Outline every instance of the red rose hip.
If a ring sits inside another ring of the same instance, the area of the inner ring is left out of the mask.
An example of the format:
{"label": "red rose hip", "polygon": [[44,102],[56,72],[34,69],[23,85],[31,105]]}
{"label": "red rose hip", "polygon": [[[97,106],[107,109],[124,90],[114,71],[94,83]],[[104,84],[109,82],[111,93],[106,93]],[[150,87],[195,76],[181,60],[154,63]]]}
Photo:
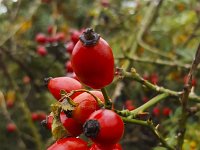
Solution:
{"label": "red rose hip", "polygon": [[75,46],[72,53],[72,57],[71,61],[73,69],[77,76],[80,81],[86,85],[92,88],[96,89],[100,89],[106,86],[112,82],[114,77],[114,60],[112,50],[106,41],[100,37],[97,33],[95,33],[92,29],[88,28],[83,33],[80,37],[80,39]]}

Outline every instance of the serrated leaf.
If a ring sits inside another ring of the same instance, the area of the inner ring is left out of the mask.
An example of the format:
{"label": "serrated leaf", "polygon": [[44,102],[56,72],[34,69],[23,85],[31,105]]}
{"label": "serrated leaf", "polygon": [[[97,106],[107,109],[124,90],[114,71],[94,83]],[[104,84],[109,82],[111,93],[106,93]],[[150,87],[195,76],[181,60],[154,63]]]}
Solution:
{"label": "serrated leaf", "polygon": [[75,108],[77,104],[73,102],[71,98],[67,97],[69,98],[65,98],[61,103],[61,105],[62,109],[66,111],[68,110],[72,111],[70,110],[74,110],[74,108]]}

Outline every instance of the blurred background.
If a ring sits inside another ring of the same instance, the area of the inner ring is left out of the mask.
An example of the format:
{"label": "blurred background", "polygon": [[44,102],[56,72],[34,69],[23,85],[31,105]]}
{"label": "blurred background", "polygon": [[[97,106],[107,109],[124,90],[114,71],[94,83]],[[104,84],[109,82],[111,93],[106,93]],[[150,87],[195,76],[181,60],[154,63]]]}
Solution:
{"label": "blurred background", "polygon": [[[112,47],[115,58],[115,65],[126,70],[134,67],[140,75],[154,84],[178,91],[183,89],[184,81],[200,40],[200,0],[97,0],[93,1],[87,0],[0,0],[0,113],[0,150],[37,150],[37,145],[41,145],[45,150],[53,141],[51,133],[39,124],[50,112],[50,106],[55,100],[44,85],[43,80],[46,77],[50,77],[66,76],[75,77],[70,62],[70,56],[79,36],[85,28],[91,27],[105,39]],[[116,108],[132,110],[143,104],[156,95],[156,93],[150,91],[136,82],[128,79],[120,80],[116,79],[111,86],[107,87],[110,96],[114,102]],[[148,110],[149,111],[155,123],[160,124],[159,130],[167,137],[171,137],[169,143],[173,144],[175,142],[176,126],[179,120],[177,119],[180,114],[180,102],[176,99],[171,98]],[[126,124],[125,133],[121,143],[124,150],[149,150],[151,149],[160,150],[164,149],[159,147],[155,148],[159,143],[151,132],[147,129],[143,127],[134,125]],[[188,123],[184,148],[186,150],[196,150],[200,149],[200,133],[199,129],[200,119],[200,114],[199,112],[189,118]],[[200,74],[198,71],[192,82],[193,86],[193,92],[200,95],[199,78]]]}

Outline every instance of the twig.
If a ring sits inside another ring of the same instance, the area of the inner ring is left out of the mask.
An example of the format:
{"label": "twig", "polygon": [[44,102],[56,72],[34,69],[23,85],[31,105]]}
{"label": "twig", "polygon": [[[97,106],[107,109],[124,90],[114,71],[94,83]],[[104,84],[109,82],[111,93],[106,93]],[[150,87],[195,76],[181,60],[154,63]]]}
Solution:
{"label": "twig", "polygon": [[133,57],[127,56],[123,57],[118,57],[115,59],[125,60],[127,59],[131,61],[143,63],[149,63],[159,65],[173,67],[177,67],[185,69],[190,69],[190,64],[183,64],[179,62],[175,61],[171,62],[173,61],[168,61],[159,59],[153,60],[149,58],[140,58],[136,56],[131,56]]}
{"label": "twig", "polygon": [[187,108],[189,96],[192,86],[192,77],[197,68],[197,67],[200,62],[200,43],[199,46],[198,46],[194,61],[193,60],[192,65],[187,77],[186,83],[185,83],[182,96],[181,100],[182,108],[182,112],[179,125],[178,139],[176,140],[178,140],[177,145],[177,150],[182,150],[182,147],[184,142],[184,138],[186,130],[186,125],[188,117],[188,112]]}
{"label": "twig", "polygon": [[[144,79],[138,74],[134,68],[132,68],[131,72],[122,71],[122,77],[129,78],[134,80],[142,84],[143,85],[144,85],[148,88],[156,92],[161,93],[167,93],[171,96],[174,96],[179,98],[184,93],[181,91],[174,91],[157,85],[155,85]],[[189,100],[191,100],[195,102],[200,103],[200,97],[195,95],[191,93],[190,95],[189,93]]]}
{"label": "twig", "polygon": [[163,100],[169,96],[169,94],[167,93],[163,93],[159,95],[158,95],[155,97],[151,99],[146,103],[136,109],[135,109],[131,111],[127,110],[128,109],[124,110],[120,110],[122,111],[116,110],[115,109],[116,113],[117,113],[122,116],[130,118],[130,119],[135,118],[145,111],[147,109],[153,106]]}
{"label": "twig", "polygon": [[165,147],[170,150],[176,150],[168,144],[163,137],[159,132],[155,126],[154,126],[152,121],[148,120],[149,121],[145,121],[133,119],[129,119],[125,117],[122,117],[123,121],[127,123],[131,123],[144,126],[149,128],[161,143],[163,147]]}

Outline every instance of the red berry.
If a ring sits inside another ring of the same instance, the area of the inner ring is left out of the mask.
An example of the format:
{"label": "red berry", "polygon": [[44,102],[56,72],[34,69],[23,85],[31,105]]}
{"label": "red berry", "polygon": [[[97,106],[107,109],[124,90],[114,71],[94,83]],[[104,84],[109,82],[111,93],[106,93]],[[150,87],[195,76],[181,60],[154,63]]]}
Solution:
{"label": "red berry", "polygon": [[46,119],[46,113],[42,112],[39,112],[38,115],[38,120],[42,120]]}
{"label": "red berry", "polygon": [[[91,29],[86,29],[86,31],[82,34],[80,39],[81,39],[76,45],[73,50],[71,62],[74,71],[80,81],[90,87],[96,89],[100,89],[106,86],[112,82],[114,77],[114,60],[112,50],[106,41],[103,39]],[[92,37],[92,39],[89,38]]]}
{"label": "red berry", "polygon": [[157,84],[159,79],[158,75],[155,73],[150,76],[150,80],[153,84]]}
{"label": "red berry", "polygon": [[163,109],[163,115],[165,116],[169,116],[171,114],[172,110],[170,108],[166,107]]}
{"label": "red berry", "polygon": [[93,144],[89,150],[122,150],[122,148],[120,144],[117,144],[109,146],[101,145]]}
{"label": "red berry", "polygon": [[149,100],[148,97],[144,96],[142,99],[143,102],[145,103]]}
{"label": "red berry", "polygon": [[83,126],[84,133],[86,136],[91,138],[91,140],[97,144],[106,146],[107,145],[113,145],[119,142],[120,138],[123,136],[124,130],[124,124],[120,116],[119,116],[114,112],[110,110],[105,109],[101,109],[92,113],[88,120],[87,120]]}
{"label": "red berry", "polygon": [[29,84],[31,79],[30,78],[29,76],[24,76],[23,79],[23,83],[25,84]]}
{"label": "red berry", "polygon": [[71,136],[75,136],[75,137],[80,135],[82,132],[82,125],[80,124],[72,118],[68,118],[64,112],[61,112],[60,117],[62,123],[65,128],[71,135]]}
{"label": "red berry", "polygon": [[60,32],[55,35],[55,39],[60,42],[64,41],[65,39],[65,34],[62,32]]}
{"label": "red berry", "polygon": [[31,117],[33,121],[38,121],[39,120],[39,116],[38,113],[33,112],[32,114],[31,112]]}
{"label": "red berry", "polygon": [[155,116],[159,116],[160,114],[160,109],[158,107],[154,107],[153,112],[153,113]]}
{"label": "red berry", "polygon": [[37,53],[41,56],[46,56],[48,52],[47,51],[45,47],[43,46],[38,46],[37,51]]}
{"label": "red berry", "polygon": [[60,139],[57,141],[46,150],[88,150],[87,144],[86,142],[79,138],[72,138],[68,137],[70,138],[64,138]]}
{"label": "red berry", "polygon": [[73,72],[73,67],[72,69],[71,61],[67,61],[65,65],[66,71],[67,72]]}
{"label": "red berry", "polygon": [[125,107],[130,111],[135,109],[136,108],[132,105],[129,105]]}
{"label": "red berry", "polygon": [[36,41],[37,42],[41,44],[45,44],[47,41],[46,35],[42,33],[38,33],[40,34],[37,34],[35,39]]}
{"label": "red berry", "polygon": [[48,37],[47,40],[50,44],[51,43],[57,42],[57,41],[56,37],[52,36],[53,37]]}
{"label": "red berry", "polygon": [[104,7],[109,7],[110,3],[109,0],[101,0],[101,5]]}
{"label": "red berry", "polygon": [[71,40],[74,44],[75,45],[79,40],[79,38],[81,34],[82,33],[77,30],[73,30],[75,31],[72,31],[71,36]]}
{"label": "red berry", "polygon": [[[78,104],[78,106],[74,109],[72,113],[72,117],[77,121],[82,124],[86,123],[85,122],[92,113],[97,110],[101,108],[99,107],[97,102],[96,101],[93,96],[87,93],[83,93],[79,95],[73,99],[74,102]],[[91,91],[91,93],[95,95],[97,97],[103,102],[104,102],[104,98],[101,92],[99,91]]]}
{"label": "red berry", "polygon": [[[196,86],[197,85],[197,81],[194,77],[192,80],[192,84],[191,82],[192,86]],[[185,76],[184,78],[184,82],[185,84],[187,80],[187,76]]]}
{"label": "red berry", "polygon": [[16,129],[17,129],[15,124],[13,123],[8,123],[6,127],[7,131],[11,133],[16,131]]}
{"label": "red berry", "polygon": [[[62,91],[60,90],[63,90],[67,92],[72,92],[70,91],[75,90],[82,89],[82,86],[80,82],[72,78],[68,77],[58,77],[56,78],[52,78],[44,79],[48,81],[47,85],[49,90],[54,97],[58,100],[60,100],[61,96],[60,92]],[[72,100],[74,98],[82,92],[78,92],[71,96]]]}
{"label": "red berry", "polygon": [[73,42],[68,42],[66,45],[66,51],[70,54],[72,54],[74,47],[75,46]]}
{"label": "red berry", "polygon": [[6,101],[6,105],[8,108],[12,108],[14,105],[14,101],[12,100],[8,100]]}
{"label": "red berry", "polygon": [[47,30],[48,34],[52,34],[53,30],[53,26],[49,25],[51,26],[48,26]]}

